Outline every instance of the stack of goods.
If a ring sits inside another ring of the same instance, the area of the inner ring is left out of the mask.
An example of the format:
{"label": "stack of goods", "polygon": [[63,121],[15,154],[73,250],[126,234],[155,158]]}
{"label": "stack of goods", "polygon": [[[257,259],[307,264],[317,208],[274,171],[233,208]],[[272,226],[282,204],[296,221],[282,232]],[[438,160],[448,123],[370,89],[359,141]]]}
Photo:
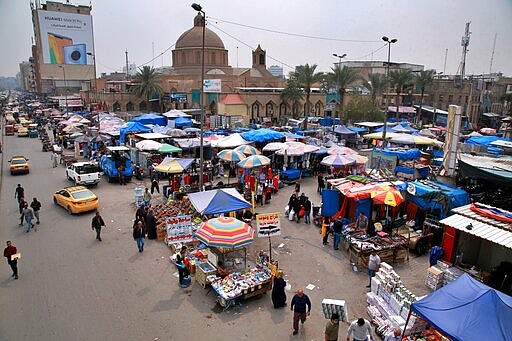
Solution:
{"label": "stack of goods", "polygon": [[442,287],[443,285],[443,270],[435,266],[433,266],[428,269],[425,284],[430,290],[434,291]]}
{"label": "stack of goods", "polygon": [[142,187],[135,187],[134,192],[134,196],[135,206],[137,207],[141,207],[139,206],[143,205],[144,199],[143,200],[144,195],[144,191]]}
{"label": "stack of goods", "polygon": [[230,300],[258,289],[261,289],[263,284],[268,283],[271,279],[270,271],[266,268],[253,268],[244,274],[236,272],[231,274],[223,278],[218,277],[214,278],[209,277],[208,279],[211,280],[211,284],[213,288],[222,299],[226,300]]}
{"label": "stack of goods", "polygon": [[170,217],[174,217],[180,214],[188,214],[194,216],[195,210],[188,199],[189,198],[185,198],[180,201],[170,201],[149,207],[149,211],[151,211],[155,217],[157,224],[157,239],[162,240],[166,239],[167,235],[166,223],[165,218]]}
{"label": "stack of goods", "polygon": [[337,313],[339,316],[341,321],[347,322],[347,317],[348,315],[346,303],[344,300],[324,299],[323,300],[321,304],[322,304],[322,308],[324,315],[325,319],[330,319],[333,313]]}
{"label": "stack of goods", "polygon": [[[403,330],[405,326],[405,322],[410,309],[410,305],[418,299],[416,296],[401,283],[400,277],[389,264],[383,262],[375,277],[372,278],[371,288],[371,292],[367,293],[367,301],[369,305],[367,309],[369,315],[374,323],[383,334],[395,327],[399,327]],[[418,333],[425,329],[426,325],[425,321],[411,315],[410,321],[404,334],[408,335]]]}

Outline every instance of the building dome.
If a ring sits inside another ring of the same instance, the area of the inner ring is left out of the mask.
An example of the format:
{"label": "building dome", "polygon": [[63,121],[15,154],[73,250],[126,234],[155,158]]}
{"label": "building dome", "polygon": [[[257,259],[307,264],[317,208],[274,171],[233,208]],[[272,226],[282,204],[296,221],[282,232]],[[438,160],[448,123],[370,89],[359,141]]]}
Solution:
{"label": "building dome", "polygon": [[[176,49],[187,48],[202,48],[202,34],[203,26],[202,17],[199,13],[194,20],[194,27],[184,32],[178,39],[176,43]],[[209,29],[205,27],[205,48],[216,49],[225,49],[224,45],[220,37],[215,33]]]}

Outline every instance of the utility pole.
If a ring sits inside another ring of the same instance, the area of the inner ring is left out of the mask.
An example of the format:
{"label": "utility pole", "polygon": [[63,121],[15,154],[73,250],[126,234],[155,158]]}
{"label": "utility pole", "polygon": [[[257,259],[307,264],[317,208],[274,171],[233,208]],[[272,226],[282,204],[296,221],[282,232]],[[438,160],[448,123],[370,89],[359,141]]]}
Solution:
{"label": "utility pole", "polygon": [[492,52],[490,62],[489,71],[489,75],[493,74],[492,73],[492,69],[494,57],[496,44],[497,37],[497,33],[495,33],[494,39]]}
{"label": "utility pole", "polygon": [[448,48],[446,48],[445,51],[444,64],[443,71],[443,75],[446,75],[446,68],[447,58],[448,52]]}
{"label": "utility pole", "polygon": [[126,69],[126,81],[130,80],[129,79],[129,73],[128,56],[128,52],[126,49],[125,53],[125,57]]}
{"label": "utility pole", "polygon": [[466,57],[470,40],[470,36],[471,32],[469,31],[470,23],[472,22],[467,22],[465,28],[465,33],[461,41],[461,45],[463,48],[461,65],[460,69],[461,73],[461,85],[464,81],[465,73],[466,60]]}

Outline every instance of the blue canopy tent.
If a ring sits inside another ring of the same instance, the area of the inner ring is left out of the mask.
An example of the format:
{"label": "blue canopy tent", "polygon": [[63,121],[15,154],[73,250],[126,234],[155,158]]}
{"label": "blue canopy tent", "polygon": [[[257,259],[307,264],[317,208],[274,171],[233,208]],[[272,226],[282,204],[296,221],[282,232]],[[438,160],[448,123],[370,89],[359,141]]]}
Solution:
{"label": "blue canopy tent", "polygon": [[339,135],[356,135],[356,132],[349,129],[345,126],[344,125],[337,127],[334,129],[334,133],[338,134]]}
{"label": "blue canopy tent", "polygon": [[166,126],[167,124],[167,118],[163,116],[157,114],[151,113],[147,114],[132,118],[129,122],[138,122],[144,125],[149,124],[153,125]]}
{"label": "blue canopy tent", "polygon": [[288,132],[284,132],[281,134],[283,134],[287,137],[293,138],[296,139],[304,139],[305,137],[304,135],[300,135]]}
{"label": "blue canopy tent", "polygon": [[395,156],[400,160],[410,160],[417,159],[421,157],[421,153],[419,149],[385,149],[383,150],[377,149],[374,150],[377,151],[385,155],[391,156]]}
{"label": "blue canopy tent", "polygon": [[326,118],[322,118],[318,121],[321,126],[329,126],[338,125],[340,124],[340,120],[339,119],[335,119],[331,117],[324,117]]}
{"label": "blue canopy tent", "polygon": [[261,129],[252,130],[241,134],[241,135],[244,139],[248,141],[252,141],[260,143],[263,143],[281,139],[285,136],[283,134],[274,130],[265,128],[259,128]]}
{"label": "blue canopy tent", "polygon": [[352,126],[353,127],[348,127],[348,129],[353,131],[357,133],[365,133],[369,131],[365,128]]}
{"label": "blue canopy tent", "polygon": [[120,129],[120,135],[119,140],[121,144],[125,143],[126,134],[133,133],[145,133],[150,132],[153,130],[151,128],[147,127],[142,124],[138,122],[126,122]]}
{"label": "blue canopy tent", "polygon": [[176,128],[177,127],[192,126],[193,123],[191,119],[186,117],[179,117],[174,120]]}
{"label": "blue canopy tent", "polygon": [[496,136],[474,136],[467,139],[465,143],[468,144],[472,144],[486,146],[488,147],[491,146],[491,143],[500,140],[507,141],[511,141],[510,139]]}
{"label": "blue canopy tent", "polygon": [[467,274],[463,274],[461,277],[416,302],[412,303],[407,323],[411,314],[414,313],[424,319],[443,334],[455,341],[482,340],[512,340],[512,329],[510,325],[512,318],[512,297],[508,296],[477,281]]}
{"label": "blue canopy tent", "polygon": [[[386,130],[387,133],[392,132],[397,132],[394,130],[394,126],[392,126],[388,124]],[[374,132],[383,132],[383,126],[378,128],[377,128],[372,131]]]}
{"label": "blue canopy tent", "polygon": [[188,196],[196,211],[203,215],[207,215],[220,214],[239,210],[253,206],[247,201],[233,188],[225,188],[223,189],[219,189],[200,192],[193,193],[189,193]]}

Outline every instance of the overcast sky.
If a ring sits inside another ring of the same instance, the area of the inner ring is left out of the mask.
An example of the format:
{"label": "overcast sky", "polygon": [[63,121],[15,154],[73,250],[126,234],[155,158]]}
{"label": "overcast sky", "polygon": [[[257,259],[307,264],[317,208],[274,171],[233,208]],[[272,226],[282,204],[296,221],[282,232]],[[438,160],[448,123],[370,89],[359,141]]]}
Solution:
{"label": "overcast sky", "polygon": [[[347,53],[346,60],[387,60],[387,49],[381,39],[383,35],[399,39],[391,48],[391,61],[424,64],[426,69],[435,69],[442,73],[447,49],[446,74],[456,74],[462,55],[461,39],[467,22],[471,22],[471,36],[467,61],[466,74],[480,74],[489,72],[495,34],[497,34],[492,70],[512,77],[512,0],[355,0],[260,0],[256,1],[224,0],[199,0],[207,16],[208,27],[220,36],[229,52],[229,64],[234,67],[251,67],[251,50],[259,44],[267,53],[267,65],[282,65],[287,74],[293,66],[307,63],[318,64],[318,71],[328,71],[337,58],[331,55]],[[97,73],[120,71],[125,62],[125,49],[129,54],[129,61],[140,66],[157,57],[149,66],[171,65],[171,53],[177,38],[185,31],[193,26],[193,19],[196,13],[191,7],[192,1],[174,0],[93,0],[92,5]],[[19,70],[18,64],[30,57],[33,32],[29,0],[0,0],[0,76],[14,76]],[[73,4],[89,5],[89,0],[73,0]],[[165,49],[170,50],[160,56]]]}

